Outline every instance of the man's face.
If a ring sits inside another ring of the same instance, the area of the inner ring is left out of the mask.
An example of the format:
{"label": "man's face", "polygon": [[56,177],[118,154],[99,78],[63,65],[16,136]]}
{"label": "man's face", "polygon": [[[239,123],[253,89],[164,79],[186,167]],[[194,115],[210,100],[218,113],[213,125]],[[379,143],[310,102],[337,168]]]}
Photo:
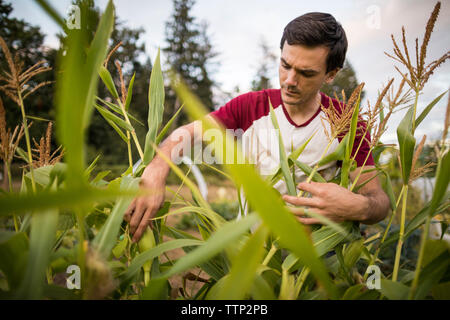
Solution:
{"label": "man's face", "polygon": [[298,107],[314,98],[324,82],[331,82],[338,71],[336,70],[326,73],[326,61],[329,49],[324,46],[320,46],[312,48],[299,45],[290,45],[285,41],[281,54],[279,70],[279,75],[282,99],[284,104],[289,106]]}

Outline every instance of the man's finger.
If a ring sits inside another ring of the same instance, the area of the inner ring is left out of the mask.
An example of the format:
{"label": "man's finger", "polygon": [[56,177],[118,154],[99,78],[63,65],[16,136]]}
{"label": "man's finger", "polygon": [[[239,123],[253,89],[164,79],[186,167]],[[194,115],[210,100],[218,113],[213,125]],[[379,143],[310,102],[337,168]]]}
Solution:
{"label": "man's finger", "polygon": [[149,224],[151,215],[151,211],[148,209],[147,209],[141,221],[140,222],[138,227],[135,233],[134,233],[132,241],[134,242],[138,242]]}
{"label": "man's finger", "polygon": [[317,224],[322,224],[318,219],[314,218],[307,218],[297,217],[297,218],[301,223],[306,225]]}
{"label": "man's finger", "polygon": [[299,197],[287,195],[283,195],[283,200],[291,204],[298,206],[305,206],[318,208],[319,207],[319,203],[318,199],[314,198]]}
{"label": "man's finger", "polygon": [[308,183],[304,182],[299,183],[297,186],[298,189],[308,192],[312,195],[316,195],[320,192],[321,188],[321,183],[317,183],[312,181]]}
{"label": "man's finger", "polygon": [[136,199],[134,199],[127,209],[124,215],[124,219],[126,222],[130,222],[132,214],[135,208],[136,203]]}
{"label": "man's finger", "polygon": [[138,201],[130,222],[130,230],[131,234],[135,234],[134,233],[140,224],[143,214],[144,216],[145,208],[142,202],[140,201]]}

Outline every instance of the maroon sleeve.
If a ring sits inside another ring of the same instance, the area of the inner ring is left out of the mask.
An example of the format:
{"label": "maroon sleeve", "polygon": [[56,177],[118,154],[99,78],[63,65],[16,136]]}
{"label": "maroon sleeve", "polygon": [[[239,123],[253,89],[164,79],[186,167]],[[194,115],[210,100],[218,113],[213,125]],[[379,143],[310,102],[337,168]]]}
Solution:
{"label": "maroon sleeve", "polygon": [[241,129],[245,131],[251,126],[254,121],[269,113],[269,106],[268,102],[270,98],[274,107],[281,105],[281,97],[280,90],[269,89],[265,90],[245,93],[231,100],[217,110],[210,113],[210,115],[220,122],[228,129],[232,129],[234,130]]}
{"label": "maroon sleeve", "polygon": [[[366,123],[363,121],[358,121],[358,126],[352,150],[351,157],[353,157],[356,152],[355,160],[357,164],[357,167],[361,167],[364,163],[367,166],[374,165],[374,160],[369,146],[370,140],[370,133],[367,131],[366,133]],[[329,102],[331,101],[338,112],[342,112],[340,104],[335,99],[325,99],[324,107],[329,107]],[[338,137],[339,142],[345,137],[346,131]],[[365,162],[367,156],[367,161]],[[365,134],[363,138],[364,132]]]}
{"label": "maroon sleeve", "polygon": [[[366,126],[365,122],[360,121],[362,122],[358,122],[358,127],[353,146],[352,150],[351,157],[355,156],[355,160],[357,164],[357,167],[362,167],[363,165],[370,166],[374,165],[374,160],[371,152],[370,151],[370,145],[369,147],[370,139],[370,135],[367,131],[363,139],[363,136]],[[345,135],[344,133],[338,137],[339,142],[341,142]],[[341,166],[341,161],[339,161],[337,166]],[[367,161],[365,162],[367,156]],[[355,155],[356,152],[356,157]]]}
{"label": "maroon sleeve", "polygon": [[243,110],[248,102],[248,94],[244,94],[233,99],[218,109],[210,113],[211,117],[212,116],[221,123],[228,129],[232,129],[235,130],[242,127],[242,117],[244,113]]}

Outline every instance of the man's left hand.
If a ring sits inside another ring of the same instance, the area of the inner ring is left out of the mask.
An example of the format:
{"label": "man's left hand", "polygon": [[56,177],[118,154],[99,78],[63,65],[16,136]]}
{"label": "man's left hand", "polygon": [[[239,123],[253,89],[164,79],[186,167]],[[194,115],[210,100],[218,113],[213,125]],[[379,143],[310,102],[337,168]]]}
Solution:
{"label": "man's left hand", "polygon": [[[367,219],[367,215],[369,211],[369,200],[363,195],[354,193],[345,188],[333,183],[304,182],[298,184],[297,188],[304,191],[308,192],[313,196],[310,198],[284,195],[283,200],[296,206],[303,206],[308,207],[307,211],[311,210],[315,213],[319,214],[335,222],[341,222],[350,220],[363,221]],[[317,224],[321,223],[318,219],[305,216],[306,213],[304,208],[298,208],[288,207],[297,217],[300,222],[304,224]]]}

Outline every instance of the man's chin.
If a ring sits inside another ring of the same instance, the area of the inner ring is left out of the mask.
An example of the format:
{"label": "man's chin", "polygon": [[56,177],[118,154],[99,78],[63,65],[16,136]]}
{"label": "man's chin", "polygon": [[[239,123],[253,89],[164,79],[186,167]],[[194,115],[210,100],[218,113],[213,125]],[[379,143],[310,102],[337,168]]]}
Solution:
{"label": "man's chin", "polygon": [[282,97],[283,104],[286,106],[297,106],[301,104],[302,103],[302,99],[301,98],[297,98],[297,99],[287,96],[286,95],[282,93],[281,97]]}

